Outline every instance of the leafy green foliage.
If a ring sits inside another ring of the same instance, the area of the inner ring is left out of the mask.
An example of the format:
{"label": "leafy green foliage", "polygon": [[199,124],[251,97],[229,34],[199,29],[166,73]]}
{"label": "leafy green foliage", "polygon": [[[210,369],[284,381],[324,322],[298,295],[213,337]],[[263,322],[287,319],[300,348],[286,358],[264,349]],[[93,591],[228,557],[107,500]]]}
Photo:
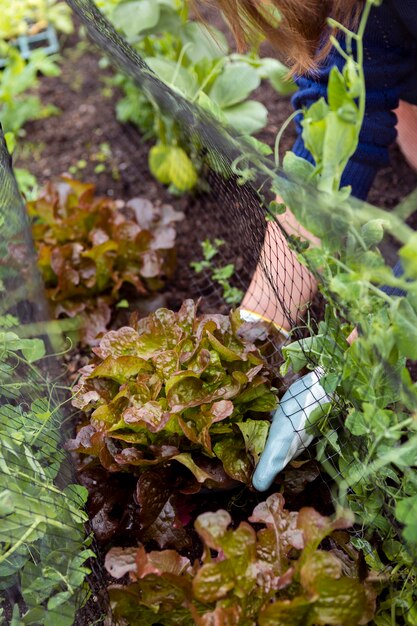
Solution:
{"label": "leafy green foliage", "polygon": [[[38,190],[36,178],[27,169],[21,168],[14,168],[14,172],[19,190],[23,197],[30,200],[35,198]],[[16,147],[16,135],[10,131],[4,135],[9,154],[13,154]]]}
{"label": "leafy green foliage", "polygon": [[0,332],[2,349],[0,356],[1,401],[0,414],[0,455],[1,461],[0,484],[0,589],[2,594],[18,583],[24,603],[24,609],[17,604],[13,607],[14,623],[71,626],[82,598],[87,592],[84,581],[89,571],[85,561],[94,556],[85,538],[84,525],[87,518],[83,510],[87,495],[86,490],[78,485],[67,484],[65,488],[57,486],[56,480],[62,485],[65,467],[65,455],[61,446],[59,408],[52,399],[46,400],[37,399],[29,406],[21,400],[38,388],[40,397],[47,389],[47,385],[41,374],[33,364],[45,355],[45,347],[41,339],[23,339],[11,331]]}
{"label": "leafy green foliage", "polygon": [[[5,58],[5,65],[0,74],[0,116],[2,127],[6,137],[7,145],[10,154],[14,153],[19,138],[25,135],[24,125],[28,122],[34,120],[43,119],[59,113],[59,109],[49,104],[44,105],[36,92],[39,82],[39,75],[50,76],[56,76],[60,74],[59,59],[58,55],[48,56],[41,50],[34,50],[30,58],[26,61],[14,46],[4,41],[0,41],[0,56]],[[16,168],[15,173],[20,192],[27,198],[32,198],[37,188],[36,178],[26,169]],[[30,7],[27,1],[18,2],[12,4],[6,2],[7,7],[0,11],[0,28],[6,28],[6,21],[9,27],[8,19],[18,15],[20,9],[29,11]],[[33,9],[37,2],[31,4]],[[47,0],[43,0],[44,5]]]}
{"label": "leafy green foliage", "polygon": [[29,60],[25,61],[17,50],[4,42],[0,42],[0,54],[7,59],[6,65],[0,74],[0,116],[4,132],[12,132],[17,135],[22,134],[24,125],[29,121],[44,118],[52,114],[56,114],[58,110],[52,105],[43,105],[38,96],[27,92],[33,90],[38,85],[38,74],[40,73],[46,76],[57,76],[60,72],[56,56],[47,56],[40,50],[35,50]]}
{"label": "leafy green foliage", "polygon": [[91,414],[89,424],[82,427],[76,438],[68,443],[67,448],[98,458],[102,465],[110,471],[149,472],[154,468],[175,466],[174,475],[180,471],[179,464],[187,469],[187,480],[197,487],[202,484],[213,487],[229,479],[249,484],[252,471],[266,440],[269,412],[276,407],[276,398],[271,389],[271,376],[257,348],[242,336],[246,326],[235,311],[228,317],[220,315],[197,315],[195,302],[187,300],[178,313],[162,309],[119,330],[107,333],[94,350],[97,359],[81,370],[81,379],[75,389],[74,405]]}
{"label": "leafy green foliage", "polygon": [[83,328],[82,341],[93,342],[98,333],[105,331],[111,317],[112,306],[116,305],[124,290],[129,286],[135,295],[144,296],[160,288],[165,277],[171,274],[174,266],[175,221],[182,219],[182,214],[175,211],[170,205],[154,206],[150,201],[139,198],[132,199],[126,205],[104,197],[95,197],[94,185],[86,184],[67,178],[63,178],[59,183],[46,185],[37,200],[28,203],[28,211],[33,220],[32,232],[38,253],[38,263],[55,316],[80,316]]}
{"label": "leafy green foliage", "polygon": [[[293,88],[293,83],[287,79],[287,68],[273,58],[259,59],[256,54],[248,55],[231,54],[224,35],[216,29],[188,19],[187,4],[182,0],[158,0],[154,2],[147,0],[129,0],[124,2],[104,0],[99,5],[146,61],[153,72],[188,100],[195,102],[224,124],[230,125],[240,135],[248,136],[261,130],[267,122],[267,111],[263,105],[250,97],[263,79],[269,79],[274,88],[281,93],[289,93]],[[119,119],[137,124],[146,137],[157,138],[157,144],[150,152],[150,169],[154,176],[163,183],[171,186],[172,191],[183,192],[191,189],[196,185],[202,164],[199,146],[187,143],[174,122],[149,99],[135,87],[132,81],[118,75],[115,82],[124,89],[125,97],[116,105]]]}
{"label": "leafy green foliage", "polygon": [[235,272],[234,264],[230,263],[224,266],[214,267],[212,260],[218,254],[220,246],[224,245],[224,241],[220,239],[215,239],[213,243],[208,239],[201,242],[203,254],[203,260],[191,263],[190,265],[197,274],[209,269],[211,276],[211,280],[219,284],[223,290],[223,297],[226,303],[238,305],[243,298],[243,291],[231,285],[230,280],[233,276]]}
{"label": "leafy green foliage", "polygon": [[0,39],[10,40],[18,36],[34,34],[45,28],[49,24],[53,24],[58,30],[70,34],[73,30],[70,7],[64,2],[58,2],[55,0],[13,0],[12,3],[7,0],[1,0],[0,5]]}
{"label": "leafy green foliage", "polygon": [[286,511],[282,495],[276,493],[256,507],[248,521],[257,528],[245,521],[236,528],[230,528],[232,520],[226,510],[204,513],[197,518],[195,528],[204,546],[201,561],[193,564],[185,557],[172,550],[146,552],[143,546],[136,548],[112,548],[107,554],[105,564],[107,571],[116,579],[129,574],[130,584],[124,586],[113,584],[109,589],[112,607],[117,618],[126,620],[131,626],[149,624],[207,626],[214,623],[233,625],[287,626],[330,625],[348,626],[367,622],[372,618],[375,593],[370,584],[359,579],[357,574],[358,554],[349,545],[327,551],[319,549],[320,543],[337,529],[346,528],[350,523],[343,519],[332,521],[310,508],[301,509],[299,513]]}
{"label": "leafy green foliage", "polygon": [[183,149],[179,147],[161,144],[152,147],[149,153],[149,167],[152,174],[161,182],[168,185],[172,183],[179,192],[184,192],[193,188],[197,181],[197,174],[192,162]]}
{"label": "leafy green foliage", "polygon": [[[296,179],[313,183],[326,194],[316,195],[313,212],[311,195],[297,189],[299,196],[282,194],[303,225],[322,240],[320,247],[304,249],[300,257],[319,280],[320,288],[327,300],[326,315],[315,334],[285,347],[286,364],[280,373],[285,373],[290,365],[294,371],[320,366],[324,369],[323,387],[338,400],[315,423],[321,438],[317,446],[317,457],[338,487],[337,501],[353,511],[362,530],[362,536],[355,539],[355,545],[363,549],[367,563],[386,577],[381,586],[390,590],[382,597],[374,623],[380,626],[393,623],[416,624],[417,532],[414,513],[417,488],[417,427],[415,417],[417,405],[416,387],[410,376],[407,359],[416,359],[417,300],[415,262],[417,254],[416,236],[396,216],[366,205],[355,206],[349,197],[349,189],[339,189],[343,169],[357,145],[364,112],[366,94],[363,72],[363,34],[370,9],[375,2],[367,1],[357,35],[347,32],[345,47],[334,41],[347,60],[343,72],[333,68],[329,81],[327,102],[322,99],[304,112],[303,137],[315,160],[315,166],[292,155],[286,156],[285,167]],[[398,253],[404,262],[405,276],[395,278],[377,248],[386,230],[404,244]],[[401,288],[405,295],[401,297],[390,297],[380,289],[380,284]],[[346,339],[355,326],[360,336],[350,346]],[[353,39],[356,43],[357,57],[353,57]]]}

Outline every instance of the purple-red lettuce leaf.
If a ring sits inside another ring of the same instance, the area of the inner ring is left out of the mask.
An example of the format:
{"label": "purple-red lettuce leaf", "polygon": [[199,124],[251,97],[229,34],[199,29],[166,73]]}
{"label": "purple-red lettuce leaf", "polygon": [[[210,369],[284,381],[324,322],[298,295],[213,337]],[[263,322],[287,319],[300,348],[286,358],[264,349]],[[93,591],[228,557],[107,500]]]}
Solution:
{"label": "purple-red lettuce leaf", "polygon": [[[156,603],[156,597],[146,593],[147,587],[143,590],[143,582],[127,586],[115,585],[111,585],[108,590],[112,612],[113,619],[124,620],[130,626],[153,626],[160,623],[164,626],[194,626],[195,623],[188,609],[181,604],[184,602],[180,592],[174,593],[170,584],[156,578],[156,575],[150,583],[150,587],[154,584],[160,593],[160,597],[171,595],[174,601],[165,607],[165,603],[161,604]],[[143,591],[145,592],[143,602],[138,600]],[[155,599],[155,604],[150,603]],[[160,585],[157,587],[157,580]]]}
{"label": "purple-red lettuce leaf", "polygon": [[[122,297],[125,286],[133,288],[139,296],[145,296],[163,286],[165,278],[172,274],[175,262],[175,222],[183,218],[183,214],[166,205],[158,206],[140,198],[133,199],[126,205],[121,201],[95,196],[95,186],[63,177],[58,183],[47,183],[37,199],[28,203],[28,212],[33,221],[32,231],[39,258],[39,268],[43,277],[47,294],[55,317],[79,315],[82,330],[81,339],[84,343],[95,345],[99,333],[104,332],[110,321],[112,309]],[[100,312],[101,324],[95,322],[95,305],[98,296],[105,298],[109,310]]]}
{"label": "purple-red lettuce leaf", "polygon": [[356,576],[354,564],[356,550],[350,545],[341,558],[336,551],[326,552],[316,547],[318,537],[343,524],[341,520],[331,521],[311,509],[294,512],[287,511],[281,494],[275,494],[256,507],[251,518],[256,527],[243,520],[236,528],[229,513],[223,510],[205,513],[197,517],[195,528],[203,544],[202,557],[193,564],[185,557],[171,550],[147,552],[142,544],[135,552],[112,549],[106,559],[106,570],[119,576],[128,573],[131,583],[124,587],[111,585],[109,592],[118,616],[136,625],[136,615],[143,615],[146,623],[149,615],[143,612],[145,607],[154,611],[155,623],[167,625],[195,623],[199,626],[304,626],[327,625],[350,626],[369,623],[375,612],[375,593],[367,580],[362,581]]}
{"label": "purple-red lettuce leaf", "polygon": [[[187,468],[197,483],[213,486],[219,483],[212,471],[207,472],[201,463],[205,455],[218,461],[230,479],[248,484],[265,442],[269,413],[276,405],[276,399],[271,387],[272,374],[255,345],[236,336],[237,315],[198,315],[195,303],[190,300],[184,302],[179,312],[161,308],[142,319],[132,318],[132,325],[108,332],[94,349],[95,356],[91,364],[83,369],[76,387],[74,404],[89,415],[91,425],[109,440],[116,440],[114,460],[124,471],[143,472],[153,461],[162,462],[167,460],[153,454],[157,449],[166,446],[177,447],[179,456],[173,455],[172,470],[180,463]],[[129,458],[133,462],[129,470]]]}

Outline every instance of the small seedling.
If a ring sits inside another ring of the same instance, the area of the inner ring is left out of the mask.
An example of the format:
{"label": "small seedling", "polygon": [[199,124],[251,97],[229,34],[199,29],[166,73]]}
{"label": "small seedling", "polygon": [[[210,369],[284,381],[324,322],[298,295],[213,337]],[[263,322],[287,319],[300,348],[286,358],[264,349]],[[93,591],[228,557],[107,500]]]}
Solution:
{"label": "small seedling", "polygon": [[207,239],[201,242],[204,260],[190,263],[190,265],[196,273],[200,273],[206,270],[211,270],[211,279],[222,287],[223,291],[223,298],[227,304],[239,304],[243,297],[243,291],[230,285],[230,281],[235,271],[235,266],[231,263],[224,266],[214,267],[212,261],[218,253],[220,246],[226,244],[224,240],[216,238],[213,242]]}
{"label": "small seedling", "polygon": [[75,165],[71,165],[68,170],[70,174],[74,176],[78,174],[82,170],[84,170],[87,166],[87,162],[85,159],[81,159],[77,161]]}

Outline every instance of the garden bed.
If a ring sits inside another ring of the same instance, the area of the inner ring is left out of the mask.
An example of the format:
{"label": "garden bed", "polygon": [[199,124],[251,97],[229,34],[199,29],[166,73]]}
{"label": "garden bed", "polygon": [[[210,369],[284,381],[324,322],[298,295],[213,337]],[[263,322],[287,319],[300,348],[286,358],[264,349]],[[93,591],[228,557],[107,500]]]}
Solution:
{"label": "garden bed", "polygon": [[[46,121],[35,121],[26,126],[28,142],[18,164],[29,169],[41,184],[69,171],[77,178],[96,183],[98,193],[125,200],[140,196],[155,202],[172,204],[176,210],[184,211],[185,218],[177,227],[177,247],[178,265],[174,276],[157,298],[144,305],[141,313],[147,313],[147,307],[165,306],[177,310],[185,298],[203,295],[201,310],[225,314],[228,308],[222,301],[218,292],[200,282],[190,283],[190,263],[201,258],[200,242],[208,237],[223,237],[228,226],[212,219],[218,212],[218,199],[215,194],[191,194],[175,198],[150,175],[148,168],[148,147],[134,127],[118,123],[113,110],[118,93],[105,82],[104,77],[110,74],[99,69],[100,53],[74,37],[68,40],[64,53],[65,57],[61,77],[42,79],[41,93],[45,100],[61,109],[61,114]],[[86,473],[82,480],[90,489],[89,514],[93,518],[105,508],[108,519],[99,518],[95,522],[96,535],[105,545],[117,529],[117,546],[136,544],[141,535],[141,529],[135,520],[137,506],[133,498],[136,479],[122,474],[108,474],[103,468]],[[298,510],[303,506],[312,506],[323,515],[332,513],[330,488],[318,471],[318,465],[306,456],[305,463],[295,464],[282,474],[272,490],[282,487],[288,509]],[[417,186],[417,177],[404,162],[397,148],[392,148],[392,166],[378,176],[369,200],[378,206],[391,207]],[[238,487],[217,495],[205,491],[185,497],[194,518],[197,513],[223,508],[231,512],[236,523],[247,518],[257,503],[266,497]],[[268,126],[259,138],[272,145],[278,130],[291,112],[290,100],[278,95],[267,85],[258,89],[257,96],[271,112]],[[226,252],[227,259],[232,259],[237,271],[249,277],[251,268],[246,267],[245,251],[239,249],[239,241],[236,237],[235,245]],[[199,555],[200,541],[195,532],[190,542],[182,547],[182,553],[192,559]],[[79,367],[84,355],[70,354],[70,372]],[[289,129],[282,144],[283,151],[290,148],[295,133]],[[387,244],[387,255],[394,253]],[[110,521],[115,526],[109,534]],[[321,314],[317,303],[317,317]],[[412,222],[417,225],[417,217]]]}

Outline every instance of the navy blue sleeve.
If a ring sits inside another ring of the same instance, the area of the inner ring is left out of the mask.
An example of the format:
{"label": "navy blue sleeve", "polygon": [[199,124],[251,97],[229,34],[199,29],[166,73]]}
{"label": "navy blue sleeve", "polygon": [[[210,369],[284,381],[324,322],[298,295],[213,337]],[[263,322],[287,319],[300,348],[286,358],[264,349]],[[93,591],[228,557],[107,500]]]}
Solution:
{"label": "navy blue sleeve", "polygon": [[[416,37],[406,29],[395,8],[395,3],[386,0],[381,7],[375,7],[371,12],[364,39],[364,67],[366,86],[366,111],[358,148],[346,167],[341,185],[352,185],[352,195],[362,199],[366,198],[378,169],[389,164],[388,148],[396,137],[396,117],[393,111],[397,106],[403,89],[415,71],[416,57],[410,50],[416,45]],[[335,65],[340,69],[344,68],[344,60],[334,48],[324,63],[314,75],[300,77],[296,80],[299,89],[293,98],[293,104],[296,109],[302,109],[310,106],[322,96],[326,97],[328,79],[331,68]],[[296,120],[298,133],[298,137],[293,148],[294,153],[312,161],[312,157],[306,149],[301,136],[301,115]],[[417,0],[408,0],[409,5],[413,5],[413,12],[417,11]]]}

